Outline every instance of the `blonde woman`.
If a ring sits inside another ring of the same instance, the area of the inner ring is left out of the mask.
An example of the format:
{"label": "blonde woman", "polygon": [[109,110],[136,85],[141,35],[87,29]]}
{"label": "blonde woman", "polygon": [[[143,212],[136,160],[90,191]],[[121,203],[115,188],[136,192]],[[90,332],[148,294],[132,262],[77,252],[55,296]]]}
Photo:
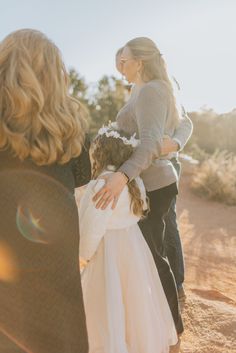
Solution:
{"label": "blonde woman", "polygon": [[79,235],[77,211],[74,196],[74,187],[81,184],[78,164],[87,125],[82,108],[79,103],[68,95],[68,77],[58,49],[44,34],[35,30],[23,29],[10,34],[0,44],[0,228],[0,254],[1,258],[0,277],[0,351],[15,351],[35,353],[87,353],[88,345],[80,278],[80,274],[77,267]]}
{"label": "blonde woman", "polygon": [[[165,229],[164,244],[165,252],[175,278],[179,300],[183,303],[185,299],[185,292],[183,287],[184,279],[184,259],[181,241],[177,222],[176,207],[176,196],[172,201],[168,212],[165,217]],[[180,176],[181,166],[178,157],[178,149],[184,147],[192,133],[193,126],[184,109],[182,107],[182,114],[180,123],[176,127],[171,139],[169,136],[165,135],[162,141],[161,148],[161,154],[162,158],[169,159],[173,165],[178,175],[178,179]],[[116,52],[115,61],[116,68],[122,75],[122,53],[124,48],[122,47]],[[134,84],[132,88],[132,93],[134,92],[135,86]]]}
{"label": "blonde woman", "polygon": [[111,176],[105,177],[107,184],[93,197],[97,207],[105,209],[111,201],[114,208],[125,185],[139,175],[143,179],[150,201],[150,212],[147,218],[140,225],[145,238],[152,252],[175,323],[178,334],[183,333],[183,326],[179,309],[175,281],[168,262],[165,257],[163,244],[164,236],[164,217],[168,211],[172,201],[177,193],[177,174],[170,160],[161,157],[163,139],[165,135],[176,138],[174,142],[176,152],[182,145],[182,141],[188,138],[191,132],[184,129],[177,129],[181,122],[181,115],[177,106],[164,60],[159,50],[153,41],[144,37],[139,37],[128,42],[124,47],[121,58],[122,72],[129,82],[135,84],[135,90],[127,103],[117,115],[118,127],[131,134],[135,133],[141,142],[132,155],[126,162],[122,164],[118,171]]}

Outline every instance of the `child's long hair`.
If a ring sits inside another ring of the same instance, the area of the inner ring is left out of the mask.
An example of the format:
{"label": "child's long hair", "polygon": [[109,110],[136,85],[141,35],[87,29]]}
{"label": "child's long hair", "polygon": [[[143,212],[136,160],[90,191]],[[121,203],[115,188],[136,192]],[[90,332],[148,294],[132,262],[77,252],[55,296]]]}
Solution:
{"label": "child's long hair", "polygon": [[[108,166],[113,166],[115,171],[119,169],[119,168],[125,161],[129,159],[135,149],[132,145],[126,144],[119,138],[112,137],[108,137],[104,134],[102,135],[97,135],[93,142],[91,146],[92,168],[92,178],[96,179]],[[136,215],[142,217],[146,214],[147,211],[144,212],[144,202],[141,197],[141,193],[139,188],[135,180],[131,180],[127,185],[130,196],[131,202],[131,211]],[[130,138],[130,135],[129,135],[123,131],[119,130],[119,135],[122,137]],[[116,131],[118,130],[112,129],[108,131]]]}

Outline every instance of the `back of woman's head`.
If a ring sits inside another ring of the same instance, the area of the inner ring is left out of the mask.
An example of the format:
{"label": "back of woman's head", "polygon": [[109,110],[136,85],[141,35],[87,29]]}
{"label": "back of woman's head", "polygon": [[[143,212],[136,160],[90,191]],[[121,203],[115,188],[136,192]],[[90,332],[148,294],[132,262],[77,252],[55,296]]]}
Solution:
{"label": "back of woman's head", "polygon": [[[136,139],[123,131],[112,127],[105,132],[97,135],[91,146],[92,170],[92,177],[97,178],[101,173],[107,169],[109,170],[116,171],[120,168],[122,164],[130,158],[134,151],[135,147],[138,142]],[[141,217],[143,216],[144,212],[143,208],[144,202],[141,197],[141,193],[139,188],[135,180],[131,180],[127,185],[130,196],[131,202],[131,209],[134,214]],[[107,128],[103,128],[99,131],[102,131]]]}
{"label": "back of woman's head", "polygon": [[[128,139],[131,137],[123,131],[111,128],[107,130],[107,134],[98,134],[94,140],[91,147],[92,154],[91,152],[93,162],[92,165],[92,173],[95,178],[103,171],[109,166],[113,166],[116,171],[126,160],[128,160],[134,151],[134,147],[130,144],[124,144],[122,138],[127,138]],[[111,132],[117,132],[121,138],[113,137]]]}
{"label": "back of woman's head", "polygon": [[127,42],[125,46],[129,48],[131,52],[133,57],[136,59],[142,60],[143,65],[141,74],[144,81],[149,81],[155,79],[159,79],[168,82],[168,78],[166,66],[161,54],[155,43],[150,39],[146,37],[137,37]]}
{"label": "back of woman's head", "polygon": [[21,159],[30,158],[37,164],[65,163],[72,158],[79,155],[84,137],[84,131],[87,124],[85,120],[83,109],[77,101],[68,95],[68,77],[59,50],[54,43],[41,32],[30,29],[22,29],[8,35],[0,44],[0,149],[8,148]]}
{"label": "back of woman's head", "polygon": [[150,39],[146,37],[138,37],[133,39],[126,43],[125,47],[128,47],[134,59],[142,60],[142,65],[141,76],[144,82],[147,82],[153,80],[159,80],[163,82],[167,88],[171,99],[174,105],[174,113],[173,117],[177,126],[181,116],[180,109],[177,105],[172,84],[168,74],[167,67],[163,56],[158,48],[154,42]]}

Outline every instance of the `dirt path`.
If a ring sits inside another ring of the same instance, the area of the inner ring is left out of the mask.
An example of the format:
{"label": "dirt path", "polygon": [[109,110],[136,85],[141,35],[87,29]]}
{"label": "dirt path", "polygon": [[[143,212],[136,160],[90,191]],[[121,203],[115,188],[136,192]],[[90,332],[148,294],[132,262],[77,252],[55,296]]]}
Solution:
{"label": "dirt path", "polygon": [[236,353],[236,233],[236,207],[229,207],[216,202],[208,201],[192,194],[190,190],[191,175],[184,174],[181,179],[179,200],[178,201],[178,215],[181,234],[185,254],[186,276],[185,287],[187,291],[187,299],[183,314],[185,325],[185,333],[182,339],[181,352],[186,353]]}

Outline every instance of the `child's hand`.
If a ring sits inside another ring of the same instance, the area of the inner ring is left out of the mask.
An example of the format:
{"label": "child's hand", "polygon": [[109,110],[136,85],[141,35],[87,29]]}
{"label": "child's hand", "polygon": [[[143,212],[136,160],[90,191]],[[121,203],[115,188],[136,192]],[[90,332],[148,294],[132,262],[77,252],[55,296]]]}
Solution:
{"label": "child's hand", "polygon": [[88,263],[88,261],[80,257],[79,260],[79,266],[81,272],[87,265]]}
{"label": "child's hand", "polygon": [[112,208],[113,210],[116,206],[119,197],[124,188],[127,183],[127,179],[123,173],[119,172],[115,172],[115,173],[102,176],[103,177],[100,178],[105,180],[105,185],[97,192],[93,198],[94,203],[95,202],[97,201],[96,206],[96,208],[101,208],[102,210],[106,209],[108,205],[112,202]]}

